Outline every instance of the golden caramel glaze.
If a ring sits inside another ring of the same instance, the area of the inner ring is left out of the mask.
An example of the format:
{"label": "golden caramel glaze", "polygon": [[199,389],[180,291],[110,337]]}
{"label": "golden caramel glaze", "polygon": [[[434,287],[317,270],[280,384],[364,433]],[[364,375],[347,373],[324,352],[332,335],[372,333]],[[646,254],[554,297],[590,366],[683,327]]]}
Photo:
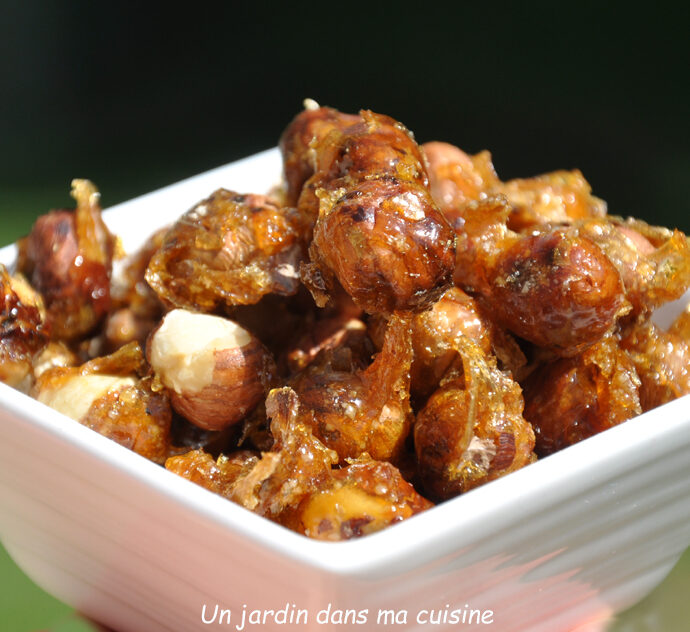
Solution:
{"label": "golden caramel glaze", "polygon": [[98,192],[90,182],[83,180],[74,180],[72,194],[77,201],[76,211],[62,210],[53,211],[38,218],[30,233],[20,244],[18,267],[27,277],[33,286],[44,298],[53,337],[60,340],[73,341],[84,337],[93,331],[100,323],[110,307],[110,279],[114,241],[102,220]]}
{"label": "golden caramel glaze", "polygon": [[235,452],[229,455],[221,455],[216,459],[202,449],[196,449],[181,455],[172,456],[165,461],[165,468],[170,471],[188,480],[228,499],[232,499],[234,487],[240,479],[248,474],[258,462],[260,457],[254,452],[243,450]]}
{"label": "golden caramel glaze", "polygon": [[451,225],[462,224],[463,219],[462,210],[467,203],[482,199],[500,183],[491,160],[489,151],[483,151],[474,156],[470,156],[456,146],[443,142],[433,141],[421,145],[427,160],[427,166],[432,196]]}
{"label": "golden caramel glaze", "polygon": [[286,200],[288,206],[296,206],[304,183],[313,175],[316,168],[316,153],[315,148],[331,131],[345,128],[359,121],[359,117],[355,115],[345,114],[328,107],[307,108],[298,114],[285,129],[280,138],[279,145],[283,158],[283,168],[287,189]]}
{"label": "golden caramel glaze", "polygon": [[511,212],[507,226],[516,231],[523,231],[544,223],[567,223],[574,220],[593,217],[598,218],[605,217],[607,210],[606,203],[591,194],[591,187],[579,170],[567,171],[562,170],[524,179],[516,179],[496,184],[491,193],[499,193],[505,195],[511,207]]}
{"label": "golden caramel glaze", "polygon": [[139,454],[157,463],[163,463],[170,451],[170,436],[171,408],[166,394],[155,389],[151,376],[140,376],[146,369],[143,353],[138,344],[130,343],[112,355],[95,359],[79,367],[58,367],[47,369],[37,379],[32,391],[32,396],[102,435]]}
{"label": "golden caramel glaze", "polygon": [[564,355],[591,344],[612,328],[617,318],[628,310],[620,278],[615,268],[597,246],[586,238],[573,237],[563,230],[557,230],[547,234],[527,237],[511,248],[499,259],[491,277],[493,291],[487,299],[498,321],[519,336],[529,340],[542,347],[549,347]]}
{"label": "golden caramel glaze", "polygon": [[439,388],[431,396],[422,410],[418,413],[414,429],[414,441],[418,464],[418,475],[427,494],[434,499],[448,499],[533,462],[534,432],[523,416],[523,399],[520,386],[506,374],[497,369],[494,357],[485,355],[477,343],[466,337],[458,337],[456,343],[462,359],[462,370],[451,370],[443,379]]}
{"label": "golden caramel glaze", "polygon": [[233,500],[262,515],[283,524],[291,522],[304,499],[328,483],[332,475],[332,466],[338,462],[337,454],[328,448],[314,436],[310,428],[302,422],[298,413],[299,401],[294,391],[289,388],[272,389],[266,401],[267,416],[271,419],[270,428],[275,440],[272,451],[264,453],[255,467],[240,481],[235,490]]}
{"label": "golden caramel glaze", "polygon": [[366,181],[342,196],[328,213],[321,216],[315,227],[313,241],[309,249],[312,264],[303,267],[303,278],[319,305],[324,305],[337,280],[358,306],[370,313],[390,313],[395,310],[424,308],[435,300],[449,285],[454,260],[454,234],[437,209],[427,189],[415,183],[386,178]]}
{"label": "golden caramel glaze", "polygon": [[690,286],[690,245],[686,236],[678,230],[671,231],[665,228],[649,226],[638,220],[625,221],[619,218],[611,217],[604,219],[589,219],[573,223],[572,230],[596,243],[616,267],[624,284],[626,297],[632,306],[631,316],[650,313],[657,307],[669,301],[679,298]]}
{"label": "golden caramel glaze", "polygon": [[428,309],[415,315],[412,321],[412,339],[414,358],[411,369],[411,392],[418,398],[425,398],[438,388],[441,379],[455,361],[459,360],[456,342],[459,336],[466,336],[472,339],[486,355],[493,352],[505,367],[515,373],[527,362],[517,343],[508,334],[497,327],[474,299],[456,286],[446,291],[441,298]]}
{"label": "golden caramel glaze", "polygon": [[[38,294],[27,292],[24,287],[18,288],[17,281],[9,274],[4,265],[0,265],[0,381],[25,392],[30,388],[33,380],[33,362],[36,355],[49,343],[50,331],[42,316],[43,307],[41,298]],[[23,296],[23,301],[16,289],[18,289]]]}
{"label": "golden caramel glaze", "polygon": [[333,130],[314,146],[315,172],[305,183],[297,205],[305,217],[313,218],[312,223],[322,214],[329,212],[331,206],[343,193],[352,189],[365,180],[388,177],[407,182],[414,182],[423,187],[429,187],[424,156],[409,130],[390,117],[363,110],[355,123],[344,128]]}
{"label": "golden caramel glaze", "polygon": [[182,216],[167,233],[161,247],[151,259],[145,276],[146,280],[166,305],[193,309],[208,312],[220,305],[241,305],[257,303],[263,296],[272,293],[288,296],[297,292],[299,285],[299,265],[305,250],[303,226],[295,210],[276,206],[268,197],[260,195],[244,195],[223,189],[219,189]]}
{"label": "golden caramel glaze", "polygon": [[334,129],[315,146],[315,173],[305,184],[297,206],[303,215],[317,218],[309,254],[312,263],[302,266],[301,276],[319,306],[324,306],[339,283],[361,309],[371,313],[422,308],[434,300],[449,283],[454,249],[454,234],[431,197],[423,152],[403,125],[389,117],[362,110],[358,122],[342,129]]}
{"label": "golden caramel glaze", "polygon": [[274,446],[259,457],[253,451],[241,450],[215,459],[201,449],[167,459],[166,469],[302,534],[322,540],[344,540],[372,533],[430,507],[431,503],[418,494],[393,465],[373,460],[366,454],[339,469],[333,469],[338,457],[314,437],[309,428],[300,423],[297,412],[299,404],[296,394],[289,387],[272,390],[266,402],[266,409],[271,420],[271,430],[276,439]]}
{"label": "golden caramel glaze", "polygon": [[299,396],[299,419],[327,446],[335,450],[342,462],[349,458],[355,458],[366,452],[378,460],[395,460],[400,453],[410,430],[412,417],[409,400],[409,374],[412,357],[409,316],[394,315],[389,320],[382,348],[369,366],[360,369],[359,360],[348,347],[340,347],[322,354],[289,383]]}
{"label": "golden caramel glaze", "polygon": [[677,327],[667,333],[650,321],[640,321],[628,327],[622,340],[621,345],[630,355],[641,381],[640,400],[643,411],[647,411],[685,395],[690,394],[690,341],[680,335]]}
{"label": "golden caramel glaze", "polygon": [[561,359],[542,365],[524,381],[525,417],[531,422],[535,432],[537,454],[545,456],[623,422],[641,413],[640,396],[640,381],[634,364],[626,352],[620,348],[619,337],[614,334],[609,334],[582,353],[573,357]]}
{"label": "golden caramel glaze", "polygon": [[563,356],[574,355],[595,342],[613,328],[618,318],[631,310],[624,294],[624,287],[617,269],[600,248],[589,239],[568,228],[553,228],[536,234],[520,235],[508,229],[506,223],[509,211],[503,198],[491,198],[465,208],[465,224],[459,232],[456,258],[455,283],[469,291],[475,291],[498,324],[520,337]]}
{"label": "golden caramel glaze", "polygon": [[412,485],[405,481],[396,467],[387,462],[375,461],[365,454],[356,459],[349,461],[348,465],[333,472],[330,484],[316,491],[301,504],[299,514],[289,526],[311,538],[330,541],[347,540],[372,533],[434,506],[430,502],[418,494]]}
{"label": "golden caramel glaze", "polygon": [[678,336],[683,340],[690,345],[690,305],[685,309],[672,324],[668,332]]}
{"label": "golden caramel glaze", "polygon": [[562,170],[529,178],[515,179],[501,183],[494,169],[489,152],[485,151],[471,157],[457,147],[447,143],[431,142],[422,146],[426,154],[433,196],[452,225],[461,225],[464,217],[463,209],[470,202],[501,194],[507,198],[510,208],[508,227],[518,232],[546,223],[568,223],[574,220],[591,217],[602,217],[606,215],[606,205],[604,201],[592,195],[590,186],[579,170],[567,171]]}
{"label": "golden caramel glaze", "polygon": [[319,185],[328,189],[347,188],[369,179],[390,176],[402,181],[416,182],[422,186],[429,186],[424,154],[408,129],[399,122],[388,116],[374,113],[368,110],[362,110],[358,121],[343,129],[335,129],[316,146],[316,170],[314,176]]}

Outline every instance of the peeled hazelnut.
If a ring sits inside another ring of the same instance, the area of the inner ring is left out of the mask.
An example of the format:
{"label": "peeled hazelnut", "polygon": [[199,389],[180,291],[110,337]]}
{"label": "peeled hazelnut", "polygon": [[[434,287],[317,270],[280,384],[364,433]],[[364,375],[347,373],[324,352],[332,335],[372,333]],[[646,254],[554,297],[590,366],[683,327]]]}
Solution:
{"label": "peeled hazelnut", "polygon": [[206,430],[219,430],[239,421],[261,401],[273,371],[273,360],[261,343],[247,331],[234,322],[221,317],[193,312],[182,309],[175,309],[166,315],[158,328],[152,333],[147,346],[147,355],[150,363],[160,380],[170,391],[172,407],[191,422]]}

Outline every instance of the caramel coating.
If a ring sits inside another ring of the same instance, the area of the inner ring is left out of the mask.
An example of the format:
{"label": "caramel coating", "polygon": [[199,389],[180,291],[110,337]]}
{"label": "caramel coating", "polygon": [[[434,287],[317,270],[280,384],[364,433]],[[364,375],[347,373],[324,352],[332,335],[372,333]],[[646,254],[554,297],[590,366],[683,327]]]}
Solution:
{"label": "caramel coating", "polygon": [[43,296],[54,338],[69,341],[83,338],[97,327],[110,307],[110,278],[114,245],[114,240],[102,220],[98,192],[91,182],[84,180],[73,180],[72,196],[78,201],[76,211],[58,210],[39,217],[27,238],[20,245],[19,268],[27,277],[35,289]]}
{"label": "caramel coating", "polygon": [[584,218],[605,216],[607,209],[605,202],[591,194],[591,187],[578,169],[571,171],[557,171],[525,179],[516,179],[495,185],[492,193],[500,193],[506,196],[512,208],[508,224],[512,230],[523,231],[539,224],[567,222]]}
{"label": "caramel coating", "polygon": [[498,323],[513,333],[541,347],[546,347],[563,356],[574,355],[595,342],[613,328],[618,318],[631,310],[625,298],[623,284],[616,268],[597,245],[588,238],[566,228],[557,228],[530,235],[519,235],[509,230],[506,225],[508,210],[501,198],[487,200],[466,209],[466,222],[459,234],[455,275],[456,283],[480,294],[482,300]]}
{"label": "caramel coating", "polygon": [[[170,451],[170,434],[171,412],[169,401],[165,394],[154,389],[152,377],[145,375],[146,366],[142,350],[137,343],[130,343],[111,355],[94,359],[79,367],[57,367],[46,370],[37,379],[31,396],[52,406],[57,400],[63,403],[58,409],[83,425],[135,452],[157,463],[163,463]],[[112,386],[105,391],[92,396],[87,381],[81,379],[90,376],[103,376],[107,378],[125,378],[121,380],[112,380]],[[83,416],[77,413],[81,399],[86,399],[87,408]],[[69,392],[68,401],[59,392]]]}
{"label": "caramel coating", "polygon": [[669,301],[679,298],[690,286],[690,245],[686,236],[681,231],[650,226],[638,220],[624,221],[613,216],[606,219],[590,219],[574,223],[572,229],[596,243],[617,269],[624,285],[626,297],[632,307],[631,316],[648,315],[657,307]]}
{"label": "caramel coating", "polygon": [[[306,108],[294,118],[281,135],[279,145],[283,158],[283,167],[287,188],[286,198],[288,206],[296,206],[304,184],[314,173],[315,169],[316,155],[315,148],[331,131],[342,129],[358,122],[359,118],[355,115],[344,114],[332,108],[324,107]],[[312,220],[316,222],[316,215]]]}
{"label": "caramel coating", "polygon": [[338,282],[361,308],[370,313],[387,313],[401,309],[419,309],[433,302],[448,285],[453,266],[454,234],[431,197],[422,152],[406,128],[389,117],[363,110],[360,122],[342,130],[334,130],[315,148],[317,169],[304,188],[298,205],[304,214],[313,215],[318,208],[318,218],[309,252],[311,263],[302,267],[301,276],[319,306],[325,305]]}
{"label": "caramel coating", "polygon": [[419,398],[428,397],[439,385],[442,377],[458,359],[456,340],[460,336],[466,336],[472,339],[486,355],[493,352],[506,368],[516,374],[526,362],[525,357],[517,344],[509,335],[498,328],[473,298],[458,288],[454,287],[446,291],[441,298],[428,309],[415,315],[412,322],[412,339],[414,358],[411,369],[411,392]]}
{"label": "caramel coating", "polygon": [[39,295],[29,296],[22,299],[17,291],[17,280],[12,278],[4,266],[0,265],[0,381],[25,392],[30,388],[33,378],[33,359],[45,346],[49,340],[49,330],[42,316],[43,306]]}
{"label": "caramel coating", "polygon": [[631,326],[622,339],[621,346],[628,351],[641,381],[640,400],[643,411],[647,411],[682,396],[690,393],[690,341],[680,335],[678,329],[682,329],[682,322],[667,333],[650,321],[642,321]]}
{"label": "caramel coating", "polygon": [[553,348],[564,355],[595,342],[607,332],[626,308],[621,280],[615,268],[596,245],[585,238],[569,236],[566,231],[558,230],[548,234],[527,237],[508,250],[499,260],[489,279],[493,290],[487,298],[498,321],[518,335],[540,346]]}
{"label": "caramel coating", "polygon": [[690,345],[690,305],[685,309],[672,324],[668,332],[678,336],[683,340]]}
{"label": "caramel coating", "polygon": [[388,116],[374,113],[368,110],[362,110],[357,122],[344,129],[334,130],[316,146],[316,165],[315,178],[318,185],[330,189],[351,186],[374,177],[379,178],[387,176],[407,182],[415,182],[425,187],[429,185],[424,154],[409,130],[399,122]]}
{"label": "caramel coating", "polygon": [[290,388],[272,390],[267,399],[266,408],[271,419],[271,431],[276,441],[271,451],[263,453],[260,458],[247,451],[241,451],[215,461],[211,456],[199,450],[166,461],[166,468],[257,513],[282,524],[291,520],[297,515],[300,502],[321,487],[331,478],[331,466],[337,462],[337,456],[314,437],[309,428],[300,423],[297,417],[298,398]]}
{"label": "caramel coating", "polygon": [[235,452],[229,455],[221,455],[216,459],[202,449],[195,449],[184,454],[169,457],[165,462],[166,469],[190,481],[226,498],[233,500],[234,490],[238,481],[248,474],[258,462],[260,458],[254,452],[244,450]]}
{"label": "caramel coating", "polygon": [[271,391],[265,405],[276,441],[271,451],[263,453],[260,458],[250,451],[239,451],[216,460],[200,449],[167,460],[165,468],[181,476],[298,532],[314,538],[333,541],[363,536],[405,519],[430,507],[431,503],[419,495],[392,464],[375,461],[365,454],[340,469],[332,469],[338,460],[336,454],[324,446],[300,420],[298,412],[299,402],[296,393],[287,387]]}
{"label": "caramel coating", "polygon": [[303,226],[299,217],[294,209],[280,208],[264,195],[243,195],[223,189],[219,189],[182,216],[168,232],[161,247],[151,260],[146,273],[146,280],[163,302],[170,306],[183,307],[207,312],[212,311],[219,305],[243,305],[256,303],[264,296],[271,293],[288,296],[296,293],[299,286],[299,265],[304,253]]}
{"label": "caramel coating", "polygon": [[422,144],[422,148],[426,156],[432,196],[452,226],[461,225],[463,220],[462,209],[469,202],[479,200],[487,196],[487,192],[493,190],[499,183],[489,152],[485,150],[474,156],[470,156],[457,147],[448,143],[435,141]]}
{"label": "caramel coating", "polygon": [[349,348],[341,348],[325,353],[290,382],[299,397],[299,419],[327,446],[335,450],[342,462],[349,458],[355,458],[366,452],[378,460],[395,460],[400,453],[411,426],[412,416],[409,401],[409,373],[412,357],[409,318],[395,315],[389,321],[382,349],[369,366],[361,369]]}
{"label": "caramel coating", "polygon": [[398,469],[389,463],[374,460],[365,454],[338,470],[333,470],[331,483],[313,494],[301,504],[299,516],[290,527],[311,538],[330,541],[346,540],[369,534],[406,519],[433,506],[431,502],[419,495],[411,484],[404,480]]}
{"label": "caramel coating", "polygon": [[291,522],[298,513],[302,501],[330,480],[332,466],[338,462],[337,454],[328,448],[314,436],[310,428],[304,424],[298,412],[299,402],[296,393],[291,388],[272,389],[266,401],[267,416],[271,419],[270,430],[276,440],[271,452],[263,454],[261,459],[237,488],[236,499],[246,507],[283,524]]}
{"label": "caramel coating", "polygon": [[366,180],[388,177],[407,182],[414,182],[425,188],[429,186],[423,154],[410,133],[403,125],[390,117],[363,110],[355,123],[343,128],[331,130],[314,148],[314,174],[305,184],[298,200],[298,207],[303,214],[316,220],[324,211],[328,211],[341,195]]}
{"label": "caramel coating", "polygon": [[271,430],[276,440],[272,451],[263,453],[259,459],[250,452],[242,451],[216,460],[202,451],[194,451],[182,456],[167,459],[166,468],[257,513],[281,524],[292,523],[299,514],[299,504],[317,490],[322,488],[331,478],[331,467],[337,460],[337,456],[314,437],[310,430],[298,421],[296,412],[298,405],[296,395],[289,388],[273,390],[267,399],[266,408],[271,419]]}
{"label": "caramel coating", "polygon": [[510,207],[508,226],[518,232],[546,223],[568,223],[574,220],[591,217],[602,217],[606,215],[606,205],[604,201],[592,195],[590,186],[579,170],[567,171],[557,171],[529,178],[514,179],[506,182],[501,182],[495,172],[489,152],[484,151],[474,156],[469,156],[458,148],[447,143],[431,142],[422,146],[426,154],[433,196],[452,225],[461,227],[464,216],[464,207],[471,202],[498,195],[506,196]]}
{"label": "caramel coating", "polygon": [[623,422],[641,413],[640,396],[640,382],[635,365],[625,351],[620,348],[618,337],[611,333],[579,355],[569,358],[563,358],[541,366],[524,382],[525,416],[533,425],[536,438],[536,453],[545,456]]}
{"label": "caramel coating", "polygon": [[485,355],[479,346],[469,338],[463,336],[457,338],[455,343],[462,359],[462,371],[451,370],[444,378],[439,389],[433,393],[422,410],[418,413],[414,429],[414,441],[418,464],[418,472],[424,488],[433,499],[447,499],[527,465],[533,461],[534,433],[531,426],[523,417],[523,400],[520,387],[513,379],[497,369],[493,357]]}
{"label": "caramel coating", "polygon": [[[453,266],[454,237],[450,229],[436,209],[427,190],[419,185],[394,179],[366,181],[339,199],[330,213],[321,217],[314,230],[314,238],[309,250],[313,265],[323,275],[325,286],[317,287],[316,298],[318,304],[322,290],[333,287],[333,275],[359,307],[370,313],[389,313],[396,310],[422,308],[435,300],[447,286]],[[310,277],[312,291],[316,285]]]}

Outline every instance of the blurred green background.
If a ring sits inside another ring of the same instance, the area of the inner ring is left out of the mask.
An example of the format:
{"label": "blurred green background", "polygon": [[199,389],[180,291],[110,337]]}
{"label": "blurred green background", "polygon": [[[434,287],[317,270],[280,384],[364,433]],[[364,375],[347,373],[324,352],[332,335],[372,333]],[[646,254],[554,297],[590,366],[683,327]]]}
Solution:
{"label": "blurred green background", "polygon": [[[564,168],[581,168],[598,196],[608,201],[610,212],[690,231],[690,101],[687,88],[690,57],[686,31],[690,17],[687,6],[659,3],[640,9],[638,5],[588,2],[566,5],[542,2],[502,7],[458,4],[451,10],[430,3],[410,13],[397,4],[392,8],[353,5],[200,3],[178,10],[150,3],[30,2],[6,0],[0,4],[0,242],[7,243],[27,232],[38,213],[71,204],[68,185],[73,177],[89,177],[101,188],[104,207],[273,145],[306,96],[349,112],[365,107],[394,116],[412,128],[418,140],[447,140],[470,152],[491,149],[499,175],[504,179]],[[92,629],[66,607],[42,593],[0,552],[0,629],[16,632],[44,629],[66,632]],[[685,632],[690,611],[690,556],[688,552],[662,587],[615,623],[615,631]]]}

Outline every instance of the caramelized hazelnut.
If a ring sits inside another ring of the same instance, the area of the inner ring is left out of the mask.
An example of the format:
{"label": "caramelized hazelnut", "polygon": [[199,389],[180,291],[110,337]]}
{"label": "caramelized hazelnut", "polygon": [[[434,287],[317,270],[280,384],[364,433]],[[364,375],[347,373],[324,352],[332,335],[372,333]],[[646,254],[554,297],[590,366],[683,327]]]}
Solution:
{"label": "caramelized hazelnut", "polygon": [[193,423],[207,430],[219,430],[239,421],[261,401],[274,371],[273,362],[268,352],[255,337],[234,322],[220,317],[177,309],[168,313],[151,336],[147,345],[147,356],[160,381],[170,390],[171,402],[176,411]]}

